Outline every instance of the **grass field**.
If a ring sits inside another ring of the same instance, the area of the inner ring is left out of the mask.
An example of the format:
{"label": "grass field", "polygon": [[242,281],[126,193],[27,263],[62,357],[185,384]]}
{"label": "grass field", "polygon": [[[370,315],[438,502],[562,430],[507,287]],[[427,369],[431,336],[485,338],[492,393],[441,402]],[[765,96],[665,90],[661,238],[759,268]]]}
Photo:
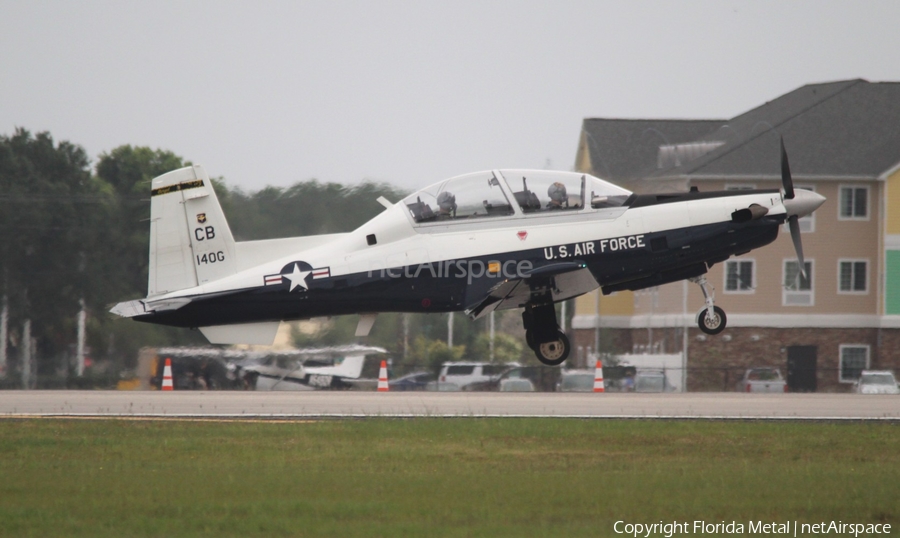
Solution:
{"label": "grass field", "polygon": [[706,521],[844,521],[900,523],[900,425],[864,423],[679,422],[540,419],[450,419],[319,421],[305,423],[191,422],[103,420],[6,420],[0,420],[0,536],[615,536],[613,522]]}

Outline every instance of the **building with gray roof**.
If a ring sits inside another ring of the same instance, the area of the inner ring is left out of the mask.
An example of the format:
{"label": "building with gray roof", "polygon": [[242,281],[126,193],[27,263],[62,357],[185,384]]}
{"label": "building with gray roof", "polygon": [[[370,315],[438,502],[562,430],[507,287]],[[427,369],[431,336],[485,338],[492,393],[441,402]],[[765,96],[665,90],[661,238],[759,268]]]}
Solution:
{"label": "building with gray roof", "polygon": [[900,365],[900,83],[874,83],[861,79],[806,85],[728,120],[628,120],[593,118],[584,120],[576,158],[576,168],[612,181],[637,192],[665,192],[692,188],[709,190],[780,188],[779,139],[783,136],[796,188],[813,189],[829,199],[814,215],[801,220],[809,280],[798,277],[798,266],[788,233],[767,247],[713,266],[706,277],[716,288],[717,303],[728,312],[729,326],[720,336],[707,337],[697,330],[694,318],[704,303],[699,290],[684,283],[602,297],[597,293],[578,298],[573,328],[576,349],[586,358],[589,351],[688,352],[688,390],[731,389],[735,376],[750,366],[780,367],[792,390],[849,390],[862,368],[897,369]]}

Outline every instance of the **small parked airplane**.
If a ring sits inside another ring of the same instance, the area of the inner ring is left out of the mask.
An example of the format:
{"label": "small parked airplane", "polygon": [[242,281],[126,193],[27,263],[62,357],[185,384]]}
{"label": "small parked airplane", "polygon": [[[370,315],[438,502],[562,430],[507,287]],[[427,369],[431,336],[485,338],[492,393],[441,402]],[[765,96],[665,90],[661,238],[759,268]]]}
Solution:
{"label": "small parked airplane", "polygon": [[349,389],[359,380],[367,356],[384,354],[388,351],[381,347],[355,345],[309,348],[268,353],[258,353],[261,357],[248,356],[240,360],[228,360],[228,369],[237,378],[243,381],[247,388],[253,390],[285,390],[289,391],[327,389]]}
{"label": "small parked airplane", "polygon": [[317,348],[263,350],[229,349],[198,347],[175,347],[159,348],[152,354],[151,385],[160,387],[164,374],[164,359],[170,360],[175,389],[201,389],[206,390],[242,387],[249,390],[272,390],[287,391],[329,389],[348,389],[358,383],[367,357],[382,355],[387,352],[384,348],[359,345],[345,345]]}
{"label": "small parked airplane", "polygon": [[636,290],[686,279],[699,283],[706,301],[697,318],[700,329],[714,335],[726,328],[726,314],[715,303],[704,275],[713,264],[773,242],[787,220],[802,269],[804,265],[798,218],[814,212],[826,199],[819,194],[794,189],[783,141],[781,148],[783,193],[776,189],[638,195],[589,174],[539,170],[491,170],[463,175],[436,183],[395,204],[379,197],[385,210],[353,232],[236,243],[205,171],[197,165],[169,172],[152,180],[148,298],[119,303],[111,312],[140,321],[199,329],[211,343],[272,343],[281,321],[360,313],[357,336],[367,336],[378,312],[465,312],[473,320],[499,309],[522,308],[527,343],[543,364],[559,365],[568,357],[571,346],[558,324],[554,304],[600,288],[606,294],[621,290]]}

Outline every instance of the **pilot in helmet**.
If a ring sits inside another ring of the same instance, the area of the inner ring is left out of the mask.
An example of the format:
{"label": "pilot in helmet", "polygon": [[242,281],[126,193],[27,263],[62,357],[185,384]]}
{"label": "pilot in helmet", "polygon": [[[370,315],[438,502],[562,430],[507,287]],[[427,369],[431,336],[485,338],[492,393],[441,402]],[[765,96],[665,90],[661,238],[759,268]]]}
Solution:
{"label": "pilot in helmet", "polygon": [[450,218],[456,216],[457,205],[455,201],[455,196],[449,192],[444,191],[438,195],[437,201],[439,208],[439,218]]}
{"label": "pilot in helmet", "polygon": [[548,204],[548,209],[559,209],[568,206],[568,199],[565,185],[560,182],[554,182],[548,189],[548,194],[550,201]]}

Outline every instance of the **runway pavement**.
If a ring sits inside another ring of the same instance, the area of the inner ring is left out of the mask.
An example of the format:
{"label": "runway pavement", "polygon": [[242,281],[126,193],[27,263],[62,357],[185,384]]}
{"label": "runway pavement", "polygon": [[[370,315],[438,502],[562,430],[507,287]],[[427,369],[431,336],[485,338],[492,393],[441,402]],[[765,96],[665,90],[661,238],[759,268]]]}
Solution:
{"label": "runway pavement", "polygon": [[1,391],[0,396],[0,418],[35,416],[48,417],[114,417],[259,418],[270,419],[352,417],[548,417],[611,418],[767,419],[876,420],[900,420],[900,397],[850,394],[768,394],[712,393],[661,394],[525,393],[337,392],[217,392],[99,391]]}

